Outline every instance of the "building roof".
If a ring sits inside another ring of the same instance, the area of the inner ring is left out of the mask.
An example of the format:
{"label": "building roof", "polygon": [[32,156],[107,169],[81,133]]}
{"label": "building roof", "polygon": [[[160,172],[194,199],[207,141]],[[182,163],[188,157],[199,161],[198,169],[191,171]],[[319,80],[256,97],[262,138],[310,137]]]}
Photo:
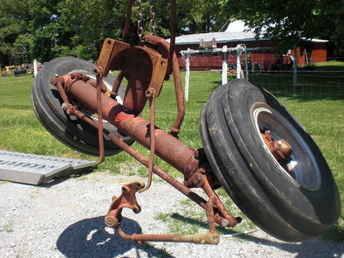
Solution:
{"label": "building roof", "polygon": [[315,39],[309,39],[302,37],[301,39],[305,41],[319,43],[325,43],[329,42],[329,40]]}
{"label": "building roof", "polygon": [[[269,40],[269,38],[265,38],[261,36],[257,37],[256,33],[252,32],[250,28],[246,26],[244,22],[240,20],[230,22],[224,32],[216,32],[193,34],[189,34],[176,37],[176,45],[190,45],[199,44],[201,40],[207,42],[215,39],[217,43],[240,42],[256,41],[257,39],[262,40]],[[302,40],[310,42],[321,43],[325,43],[329,40],[311,39],[302,38]]]}
{"label": "building roof", "polygon": [[208,41],[215,39],[217,43],[236,42],[240,41],[242,42],[251,41],[255,41],[256,39],[256,34],[252,32],[212,32],[210,33],[206,33],[194,34],[184,35],[177,37],[176,38],[176,45],[178,45],[199,44],[201,40]]}

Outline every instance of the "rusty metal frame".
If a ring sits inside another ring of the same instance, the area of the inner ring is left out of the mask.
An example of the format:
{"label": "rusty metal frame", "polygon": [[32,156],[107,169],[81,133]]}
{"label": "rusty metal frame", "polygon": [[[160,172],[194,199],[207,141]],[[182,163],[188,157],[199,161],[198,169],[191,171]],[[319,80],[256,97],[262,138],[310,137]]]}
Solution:
{"label": "rusty metal frame", "polygon": [[[156,146],[158,155],[180,170],[185,176],[184,184],[173,178],[160,168],[153,164],[133,148],[127,144],[118,136],[105,131],[104,132],[114,143],[147,167],[151,166],[152,171],[196,203],[201,207],[206,210],[210,230],[207,234],[193,235],[172,235],[168,234],[154,235],[150,234],[136,235],[128,235],[120,228],[121,212],[123,208],[130,208],[136,211],[140,211],[136,202],[135,193],[145,188],[142,183],[139,187],[134,185],[124,186],[122,195],[118,198],[114,200],[106,217],[106,222],[110,225],[114,226],[119,235],[126,239],[141,241],[166,241],[203,243],[214,244],[218,243],[218,234],[215,229],[215,223],[225,226],[233,226],[238,223],[241,219],[232,217],[226,210],[219,198],[213,190],[208,178],[211,177],[211,173],[204,165],[204,160],[199,159],[197,150],[194,150],[184,145],[177,139],[159,129],[152,131],[154,135],[148,133],[149,129],[148,124],[155,125],[150,122],[146,121],[139,117],[121,111],[114,114],[113,110],[118,108],[119,104],[113,99],[100,92],[100,102],[98,99],[98,91],[101,87],[94,88],[92,80],[78,74],[72,74],[55,78],[53,82],[56,86],[65,104],[64,105],[66,112],[91,125],[99,130],[99,123],[87,116],[70,103],[68,99],[68,95],[81,101],[83,105],[89,107],[91,111],[95,111],[99,108],[98,103],[102,103],[100,110],[104,118],[116,125],[121,130],[125,132],[134,138],[140,143],[146,147],[150,146],[152,139],[156,137],[158,142]],[[208,201],[205,200],[190,189],[192,187],[201,187],[209,197]],[[182,150],[179,155],[168,155],[168,152],[161,150],[161,146],[168,146],[168,150],[174,152]],[[180,160],[182,156],[185,160]]]}
{"label": "rusty metal frame", "polygon": [[[75,73],[59,76],[52,80],[63,102],[62,107],[68,115],[72,116],[92,126],[98,130],[99,151],[99,159],[98,164],[104,161],[104,136],[108,137],[113,143],[148,168],[148,177],[147,184],[140,182],[133,182],[122,186],[122,194],[118,197],[114,197],[105,218],[106,225],[113,227],[119,236],[125,239],[141,242],[154,241],[188,242],[206,244],[217,244],[219,240],[219,234],[216,230],[216,225],[232,227],[241,222],[241,218],[231,216],[214,190],[218,183],[210,168],[202,149],[196,150],[185,145],[177,138],[185,115],[185,105],[184,94],[181,84],[180,70],[175,49],[176,11],[176,0],[171,0],[171,17],[170,24],[172,34],[170,43],[155,35],[144,35],[139,46],[134,46],[122,41],[106,38],[97,61],[95,70],[96,76],[95,80],[82,73]],[[204,209],[206,213],[209,229],[208,233],[191,235],[169,234],[128,234],[121,228],[122,212],[124,208],[132,209],[135,213],[141,212],[141,208],[136,199],[136,193],[146,191],[151,185],[153,173],[157,175]],[[159,96],[164,81],[173,73],[177,106],[177,116],[168,134],[155,126],[155,100]],[[272,154],[283,167],[287,168],[285,164],[291,153],[291,146],[284,140],[273,140],[270,131],[260,132],[264,142]],[[128,135],[142,145],[150,150],[150,154],[147,158],[125,142],[119,136],[109,132],[103,127],[103,119],[115,125],[121,133]],[[184,182],[179,182],[154,163],[155,156],[158,156],[181,172],[184,176]],[[123,31],[123,38],[127,38],[130,30],[130,22],[134,0],[128,0],[127,16]],[[111,92],[104,86],[103,79],[112,70],[119,70],[119,74],[113,83]],[[116,100],[118,90],[125,77],[128,83],[123,104],[119,104]],[[73,105],[70,99],[80,104],[90,112],[98,113],[97,122],[79,110],[77,106]],[[138,116],[144,108],[147,101],[149,102],[149,122]],[[207,201],[191,190],[193,188],[202,188],[208,197]]]}
{"label": "rusty metal frame", "polygon": [[136,53],[142,51],[146,53],[146,56],[149,60],[151,64],[152,68],[149,85],[148,87],[154,88],[156,92],[156,96],[158,97],[160,93],[161,88],[166,75],[167,67],[167,59],[162,56],[159,52],[145,46],[131,46],[124,42],[118,40],[114,40],[110,38],[105,38],[99,57],[96,64],[98,73],[101,73],[102,76],[106,76],[110,70],[124,70],[123,62],[123,58],[127,58],[127,54],[132,55],[131,53],[132,51]]}
{"label": "rusty metal frame", "polygon": [[[181,81],[178,59],[174,51],[175,39],[174,34],[172,37],[171,46],[162,38],[152,35],[145,35],[144,44],[139,46],[133,46],[122,41],[106,38],[96,64],[96,81],[80,73],[71,74],[55,77],[52,82],[56,87],[63,101],[63,107],[66,113],[76,117],[80,120],[89,124],[98,130],[100,162],[104,161],[104,149],[103,136],[106,135],[115,144],[148,168],[148,183],[135,182],[122,186],[122,194],[118,197],[113,197],[112,203],[105,218],[106,224],[115,228],[116,232],[123,238],[140,242],[151,241],[193,242],[194,243],[217,244],[220,236],[216,230],[216,224],[224,226],[234,226],[242,220],[231,216],[214,190],[216,181],[202,152],[186,146],[177,138],[185,113],[185,104]],[[204,234],[189,235],[167,234],[138,234],[128,235],[121,227],[122,213],[123,208],[128,208],[137,213],[142,210],[136,199],[136,193],[144,191],[150,187],[153,173],[157,175],[193,201],[206,211],[209,228],[209,232]],[[177,104],[177,116],[169,134],[155,126],[155,98],[159,96],[164,81],[173,72]],[[148,159],[123,141],[119,136],[109,132],[103,128],[103,118],[117,127],[119,131],[131,137],[151,151]],[[154,164],[155,154],[172,165],[184,175],[184,183],[180,182]],[[108,74],[110,70],[120,70],[119,74],[112,86],[112,92],[106,92],[102,79]],[[119,87],[124,77],[128,80],[128,84],[123,105],[119,104],[115,99]],[[98,114],[98,121],[93,120],[72,104],[68,98],[72,98],[90,111]],[[145,105],[147,100],[149,101],[149,122],[136,115],[141,112]],[[171,17],[175,17],[171,20],[171,30],[175,31],[176,1],[171,0]],[[195,187],[202,188],[208,197],[207,201],[190,189]],[[127,18],[123,33],[124,37],[128,34],[130,19]],[[129,0],[128,13],[130,13],[134,0]]]}

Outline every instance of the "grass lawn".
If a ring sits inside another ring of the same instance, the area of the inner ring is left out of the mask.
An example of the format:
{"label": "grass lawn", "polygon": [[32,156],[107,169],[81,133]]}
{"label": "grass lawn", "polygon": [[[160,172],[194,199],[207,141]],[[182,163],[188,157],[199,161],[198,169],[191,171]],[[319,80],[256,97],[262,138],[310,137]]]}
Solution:
{"label": "grass lawn", "polygon": [[[264,74],[250,75],[250,80],[257,85],[262,86],[273,92],[295,117],[300,121],[315,140],[323,152],[333,172],[342,195],[344,194],[344,141],[342,137],[344,133],[344,73],[339,74],[325,73],[306,73],[299,75],[296,86],[292,86],[292,77],[288,74]],[[0,77],[0,149],[29,153],[53,155],[65,157],[82,158],[95,158],[73,151],[56,140],[40,125],[32,110],[31,99],[32,76],[23,76],[21,77]],[[199,133],[199,114],[210,93],[217,86],[220,79],[220,72],[191,72],[191,79],[189,100],[183,128],[179,138],[188,145],[197,148],[201,147],[201,141]],[[157,124],[160,128],[168,129],[174,120],[176,112],[173,82],[167,82],[157,102]],[[106,161],[98,168],[102,170],[108,170],[115,174],[124,174],[128,175],[141,174],[146,174],[146,169],[141,166],[132,158],[124,153],[106,159]],[[158,160],[158,165],[174,175],[181,175],[162,161]],[[143,153],[149,153],[140,146],[136,144],[132,145]],[[337,229],[344,231],[344,224]],[[142,114],[147,118],[147,111]],[[344,233],[340,238],[344,239]]]}
{"label": "grass lawn", "polygon": [[326,62],[321,62],[313,64],[311,64],[306,66],[305,69],[312,69],[318,71],[344,71],[344,62],[340,61],[328,61]]}

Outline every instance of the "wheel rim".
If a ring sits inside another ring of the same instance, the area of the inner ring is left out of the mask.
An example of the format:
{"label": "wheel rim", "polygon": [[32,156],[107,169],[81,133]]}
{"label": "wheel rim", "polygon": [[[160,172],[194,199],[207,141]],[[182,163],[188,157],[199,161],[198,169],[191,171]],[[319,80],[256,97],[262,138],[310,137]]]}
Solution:
{"label": "wheel rim", "polygon": [[[311,150],[307,143],[294,127],[294,126],[285,119],[280,113],[275,111],[270,107],[263,103],[254,106],[251,110],[251,114],[257,133],[266,153],[268,154],[268,158],[274,163],[280,173],[299,186],[307,190],[314,191],[319,189],[321,185],[321,176],[319,167]],[[283,139],[288,142],[291,147],[292,151],[285,167],[280,163],[271,152],[264,140],[262,134],[262,133],[269,130],[274,141]]]}

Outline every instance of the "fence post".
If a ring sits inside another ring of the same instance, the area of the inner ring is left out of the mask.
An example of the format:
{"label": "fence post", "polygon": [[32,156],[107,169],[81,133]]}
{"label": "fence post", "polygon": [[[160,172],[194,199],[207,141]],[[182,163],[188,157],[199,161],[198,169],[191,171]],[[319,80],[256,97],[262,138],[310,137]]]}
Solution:
{"label": "fence post", "polygon": [[248,58],[246,45],[244,50],[245,58],[245,70],[246,70],[245,72],[246,80],[248,80],[249,73],[248,68]]}
{"label": "fence post", "polygon": [[297,70],[296,57],[294,56],[290,56],[290,58],[293,64],[293,85],[294,87],[297,83]]}
{"label": "fence post", "polygon": [[242,50],[243,50],[241,45],[237,45],[236,49],[237,57],[237,71],[236,78],[239,79],[243,77],[244,77],[242,73],[242,71],[240,59],[242,54]]}
{"label": "fence post", "polygon": [[226,85],[228,82],[228,76],[227,78],[228,72],[228,65],[227,61],[228,57],[228,49],[226,45],[225,44],[222,48],[223,55],[222,56],[223,60],[222,61],[222,85]]}
{"label": "fence post", "polygon": [[36,77],[38,72],[38,63],[36,59],[34,59],[33,62],[33,69],[34,77]]}
{"label": "fence post", "polygon": [[[189,96],[189,89],[190,73],[190,53],[186,53],[185,58],[185,65],[186,69],[185,80],[185,98],[186,102],[188,102]],[[190,50],[188,47],[187,52],[190,52]]]}

